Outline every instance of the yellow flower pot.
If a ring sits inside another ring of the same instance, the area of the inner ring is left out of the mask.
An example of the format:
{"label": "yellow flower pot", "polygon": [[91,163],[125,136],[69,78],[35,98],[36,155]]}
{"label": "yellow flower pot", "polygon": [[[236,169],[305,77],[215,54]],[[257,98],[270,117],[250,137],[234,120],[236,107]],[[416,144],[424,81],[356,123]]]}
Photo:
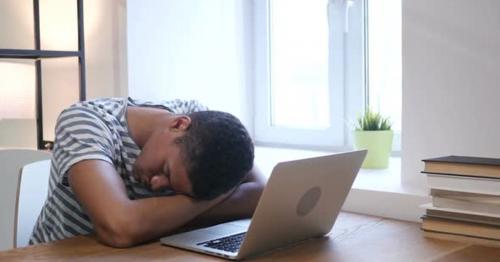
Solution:
{"label": "yellow flower pot", "polygon": [[373,169],[383,169],[388,167],[390,154],[392,150],[393,132],[392,130],[374,131],[358,131],[357,129],[354,133],[354,144],[356,149],[367,149],[368,151],[367,155],[362,165],[362,168]]}

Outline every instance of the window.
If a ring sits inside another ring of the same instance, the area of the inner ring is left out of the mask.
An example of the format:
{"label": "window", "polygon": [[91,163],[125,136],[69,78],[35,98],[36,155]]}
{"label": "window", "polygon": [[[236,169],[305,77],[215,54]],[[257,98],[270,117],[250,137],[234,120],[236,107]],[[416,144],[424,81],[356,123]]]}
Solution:
{"label": "window", "polygon": [[[366,105],[392,118],[397,135],[400,131],[401,97],[401,0],[389,0],[391,6],[374,1],[364,0],[256,0],[255,24],[256,56],[255,137],[258,144],[270,144],[293,145],[303,147],[317,147],[329,149],[343,149],[351,146],[351,131],[354,127],[357,116]],[[384,12],[391,12],[387,16]]]}
{"label": "window", "polygon": [[367,65],[368,103],[371,108],[380,112],[385,115],[390,117],[395,135],[393,149],[400,150],[402,99],[402,33],[401,29],[402,25],[401,0],[386,0],[382,5],[380,1],[374,1],[372,0],[367,2],[367,33],[369,37],[367,43]]}
{"label": "window", "polygon": [[270,106],[271,122],[274,126],[307,129],[324,129],[330,127],[330,92],[328,86],[328,23],[325,9],[326,5],[325,0],[315,1],[301,1],[271,0],[269,8],[269,52],[270,92]]}
{"label": "window", "polygon": [[[256,105],[255,134],[257,142],[266,143],[335,148],[344,147],[348,142],[348,131],[352,130],[355,114],[364,105],[363,40],[364,32],[362,19],[363,1],[359,0],[360,5],[352,5],[352,1],[304,0],[259,0],[256,6]],[[346,58],[350,60],[349,67],[344,66]]]}

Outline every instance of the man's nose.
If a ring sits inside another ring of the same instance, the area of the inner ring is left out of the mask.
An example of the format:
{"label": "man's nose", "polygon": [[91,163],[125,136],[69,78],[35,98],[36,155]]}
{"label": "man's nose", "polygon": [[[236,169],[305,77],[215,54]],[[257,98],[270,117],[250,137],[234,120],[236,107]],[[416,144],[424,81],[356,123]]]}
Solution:
{"label": "man's nose", "polygon": [[156,175],[152,177],[150,181],[151,187],[152,190],[155,191],[160,190],[169,186],[170,185],[170,181],[169,180],[166,176],[162,175]]}

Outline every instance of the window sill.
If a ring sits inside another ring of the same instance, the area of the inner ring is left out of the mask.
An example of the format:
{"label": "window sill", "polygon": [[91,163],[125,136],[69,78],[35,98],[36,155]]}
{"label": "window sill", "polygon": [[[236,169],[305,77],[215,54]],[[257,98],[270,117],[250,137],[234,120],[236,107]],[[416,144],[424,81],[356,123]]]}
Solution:
{"label": "window sill", "polygon": [[[390,168],[377,170],[373,169],[361,169],[346,200],[342,209],[347,211],[411,221],[419,221],[423,211],[418,207],[422,204],[430,202],[430,198],[427,193],[401,186],[401,157],[391,157],[389,167]],[[332,153],[330,152],[292,149],[257,146],[255,152],[255,162],[266,176],[270,175],[273,167],[279,162],[296,159],[320,156]]]}
{"label": "window sill", "polygon": [[360,169],[352,188],[360,189],[371,190],[385,191],[392,192],[405,192],[401,185],[401,157],[391,157],[389,161],[389,167],[386,169]]}
{"label": "window sill", "polygon": [[[372,190],[403,193],[408,191],[401,187],[400,179],[401,165],[401,157],[391,157],[390,161],[389,168],[385,169],[360,169],[352,188],[359,189]],[[266,147],[256,146],[256,162],[262,170],[266,176],[270,175],[273,168],[278,162],[304,158],[315,157],[330,154],[333,152],[320,151],[304,150],[281,148]]]}

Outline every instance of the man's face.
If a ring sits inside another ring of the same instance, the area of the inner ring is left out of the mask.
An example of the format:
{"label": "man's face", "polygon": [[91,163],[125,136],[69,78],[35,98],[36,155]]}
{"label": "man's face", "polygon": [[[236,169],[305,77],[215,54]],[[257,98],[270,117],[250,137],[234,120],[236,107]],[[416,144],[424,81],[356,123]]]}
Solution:
{"label": "man's face", "polygon": [[157,191],[162,189],[169,188],[176,192],[181,194],[192,195],[192,187],[188,177],[186,166],[182,158],[179,145],[175,144],[175,139],[183,135],[185,131],[174,129],[165,129],[150,136],[133,166],[134,177],[145,184],[150,186],[152,190]]}

